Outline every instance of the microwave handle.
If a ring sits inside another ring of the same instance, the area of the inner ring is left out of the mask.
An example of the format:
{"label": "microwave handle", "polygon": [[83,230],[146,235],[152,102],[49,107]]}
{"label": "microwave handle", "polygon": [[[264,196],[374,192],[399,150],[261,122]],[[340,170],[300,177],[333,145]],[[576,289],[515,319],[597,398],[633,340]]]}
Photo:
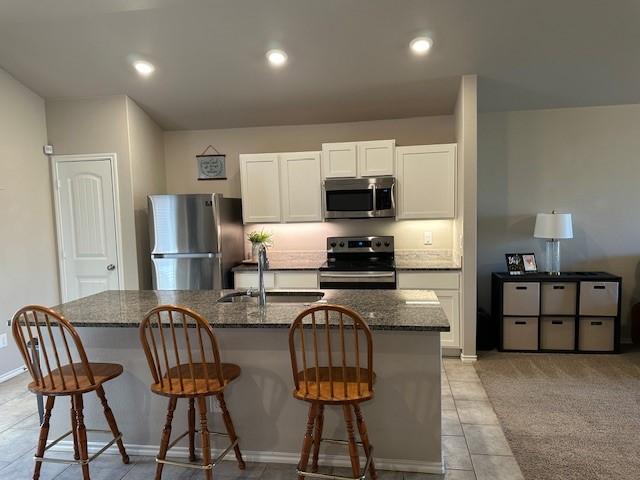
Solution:
{"label": "microwave handle", "polygon": [[395,200],[395,181],[394,181],[391,186],[391,203],[392,207],[394,210],[394,212],[396,207]]}
{"label": "microwave handle", "polygon": [[372,211],[374,214],[374,216],[377,209],[376,192],[377,190],[375,185],[370,183],[368,188],[372,190],[372,199],[373,205]]}

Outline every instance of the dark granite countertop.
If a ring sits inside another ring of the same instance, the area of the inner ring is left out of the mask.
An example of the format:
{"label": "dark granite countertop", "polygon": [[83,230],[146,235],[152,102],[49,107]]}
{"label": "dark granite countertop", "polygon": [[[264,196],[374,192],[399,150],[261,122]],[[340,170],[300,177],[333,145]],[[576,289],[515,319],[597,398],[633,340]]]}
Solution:
{"label": "dark granite countertop", "polygon": [[[137,327],[148,310],[162,304],[173,304],[184,305],[197,311],[210,321],[217,328],[288,328],[293,319],[309,305],[302,303],[272,303],[263,309],[252,303],[215,303],[219,298],[234,290],[165,291],[143,290],[111,290],[53,307],[77,327]],[[325,293],[322,301],[347,306],[360,313],[373,330],[424,331],[450,331],[449,323],[434,292],[426,290],[319,290]]]}

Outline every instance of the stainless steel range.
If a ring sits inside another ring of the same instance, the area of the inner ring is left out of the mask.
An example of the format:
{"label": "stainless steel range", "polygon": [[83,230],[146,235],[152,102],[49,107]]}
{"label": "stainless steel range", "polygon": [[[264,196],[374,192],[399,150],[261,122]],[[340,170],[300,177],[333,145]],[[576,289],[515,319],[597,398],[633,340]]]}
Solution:
{"label": "stainless steel range", "polygon": [[327,237],[327,260],[320,268],[320,288],[363,289],[396,289],[396,276],[394,258],[394,236],[363,236],[361,237]]}

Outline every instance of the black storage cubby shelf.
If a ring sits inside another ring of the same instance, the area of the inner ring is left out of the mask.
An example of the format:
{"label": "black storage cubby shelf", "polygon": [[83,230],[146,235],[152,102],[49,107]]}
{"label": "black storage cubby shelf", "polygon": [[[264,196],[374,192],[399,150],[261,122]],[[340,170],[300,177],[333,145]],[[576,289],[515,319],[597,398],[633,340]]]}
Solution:
{"label": "black storage cubby shelf", "polygon": [[499,336],[498,343],[500,351],[573,353],[619,353],[620,347],[621,277],[603,272],[570,272],[553,275],[542,273],[519,275],[510,275],[506,273],[492,273],[492,318],[498,325]]}

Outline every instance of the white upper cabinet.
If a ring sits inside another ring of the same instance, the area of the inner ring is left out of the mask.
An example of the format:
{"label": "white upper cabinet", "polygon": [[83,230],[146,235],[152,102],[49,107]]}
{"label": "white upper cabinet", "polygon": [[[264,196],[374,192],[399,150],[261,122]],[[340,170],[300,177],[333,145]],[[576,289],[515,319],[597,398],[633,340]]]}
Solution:
{"label": "white upper cabinet", "polygon": [[441,145],[405,146],[396,148],[397,213],[397,219],[428,219],[455,218],[456,194],[456,177],[457,163],[456,144],[443,144]]}
{"label": "white upper cabinet", "polygon": [[394,171],[394,160],[395,140],[378,140],[374,141],[331,143],[322,144],[322,162],[324,178],[348,178],[378,176],[392,176]]}
{"label": "white upper cabinet", "polygon": [[394,160],[395,140],[382,140],[376,141],[359,142],[357,146],[358,158],[358,176],[366,177],[371,176],[391,176],[394,172],[393,164]]}
{"label": "white upper cabinet", "polygon": [[330,143],[322,145],[322,152],[323,174],[324,178],[357,177],[357,142],[343,142],[341,143]]}
{"label": "white upper cabinet", "polygon": [[279,154],[243,154],[239,156],[240,164],[243,219],[244,223],[266,223],[281,222],[281,211],[279,167]]}
{"label": "white upper cabinet", "polygon": [[282,206],[282,218],[284,222],[309,222],[322,220],[321,173],[321,152],[298,152],[294,153],[280,153],[280,171]]}

